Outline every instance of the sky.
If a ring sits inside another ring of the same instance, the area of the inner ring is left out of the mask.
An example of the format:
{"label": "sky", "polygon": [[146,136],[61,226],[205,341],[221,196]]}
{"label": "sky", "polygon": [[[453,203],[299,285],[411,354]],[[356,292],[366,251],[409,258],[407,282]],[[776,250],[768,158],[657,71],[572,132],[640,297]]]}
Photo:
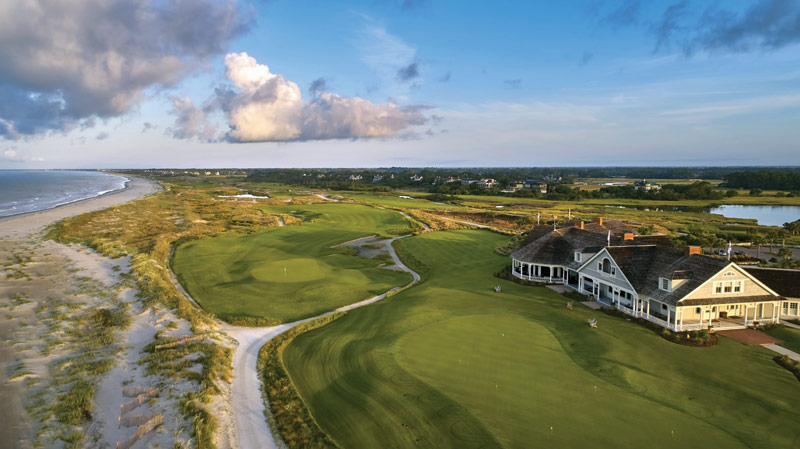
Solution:
{"label": "sky", "polygon": [[0,3],[0,169],[55,168],[501,166],[615,166],[800,165],[800,0],[567,0],[563,1],[323,0],[22,0]]}

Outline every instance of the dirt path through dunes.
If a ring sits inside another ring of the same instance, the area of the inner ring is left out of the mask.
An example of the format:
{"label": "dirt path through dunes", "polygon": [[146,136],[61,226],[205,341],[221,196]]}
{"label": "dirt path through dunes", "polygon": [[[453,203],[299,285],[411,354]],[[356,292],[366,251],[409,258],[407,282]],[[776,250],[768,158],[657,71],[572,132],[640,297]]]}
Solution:
{"label": "dirt path through dunes", "polygon": [[409,220],[420,224],[422,225],[424,230],[428,231],[432,229],[425,223],[419,220],[412,217],[406,213],[401,211],[398,212],[401,214]]}
{"label": "dirt path through dunes", "polygon": [[406,236],[379,241],[385,245],[395,264],[392,268],[410,273],[414,279],[404,287],[396,287],[383,294],[313,317],[272,327],[253,328],[224,325],[219,329],[234,338],[238,343],[233,357],[232,408],[237,437],[240,449],[275,449],[284,447],[283,443],[274,436],[265,417],[266,405],[262,397],[260,377],[257,368],[257,362],[259,351],[264,344],[278,335],[304,322],[312,320],[337,312],[346,311],[365,306],[385,298],[387,293],[411,286],[420,280],[420,275],[402,263],[391,245],[393,241]]}
{"label": "dirt path through dunes", "polygon": [[450,221],[466,225],[474,226],[478,228],[490,228],[490,226],[476,223],[472,222],[454,219],[442,216],[436,216],[439,218]]}

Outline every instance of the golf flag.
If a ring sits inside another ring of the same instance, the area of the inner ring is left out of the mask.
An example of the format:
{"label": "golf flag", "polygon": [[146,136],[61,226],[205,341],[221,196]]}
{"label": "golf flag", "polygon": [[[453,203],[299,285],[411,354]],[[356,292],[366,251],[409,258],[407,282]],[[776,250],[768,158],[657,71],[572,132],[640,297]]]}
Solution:
{"label": "golf flag", "polygon": [[728,248],[727,252],[728,260],[730,260],[731,256],[732,245],[730,240],[729,242]]}
{"label": "golf flag", "polygon": [[607,242],[608,242],[607,246],[610,246],[611,236],[611,230],[609,229],[607,238]]}

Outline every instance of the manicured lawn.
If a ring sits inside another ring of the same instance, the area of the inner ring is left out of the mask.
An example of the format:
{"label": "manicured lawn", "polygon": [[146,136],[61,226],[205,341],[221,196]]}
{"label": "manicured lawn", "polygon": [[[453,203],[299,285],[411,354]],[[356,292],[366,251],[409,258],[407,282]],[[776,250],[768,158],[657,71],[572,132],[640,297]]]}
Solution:
{"label": "manicured lawn", "polygon": [[[691,348],[670,343],[645,328],[577,305],[573,311],[566,310],[566,299],[545,288],[522,286],[493,278],[491,274],[508,261],[491,251],[507,238],[484,231],[450,231],[426,234],[397,241],[429,268],[425,282],[386,300],[355,311],[322,328],[297,337],[284,351],[284,363],[319,425],[344,448],[405,447],[615,447],[765,447],[792,447],[800,438],[799,414],[800,386],[793,375],[773,362],[769,350],[723,339],[713,348]],[[591,330],[585,322],[595,316],[600,328]],[[499,283],[502,293],[491,291]]]}
{"label": "manicured lawn", "polygon": [[783,341],[779,345],[796,352],[800,354],[800,330],[783,326],[782,328],[775,328],[766,332],[771,336],[779,339]]}
{"label": "manicured lawn", "polygon": [[374,234],[384,234],[410,227],[409,222],[398,212],[357,205],[333,204],[314,204],[272,207],[267,212],[294,215],[303,220],[303,224],[270,229],[249,234],[234,234],[192,241],[177,248],[172,265],[182,283],[203,308],[223,319],[240,318],[265,318],[288,322],[322,313],[372,296],[409,282],[412,278],[408,273],[376,268],[382,261],[349,255],[348,248],[331,246],[357,238]]}

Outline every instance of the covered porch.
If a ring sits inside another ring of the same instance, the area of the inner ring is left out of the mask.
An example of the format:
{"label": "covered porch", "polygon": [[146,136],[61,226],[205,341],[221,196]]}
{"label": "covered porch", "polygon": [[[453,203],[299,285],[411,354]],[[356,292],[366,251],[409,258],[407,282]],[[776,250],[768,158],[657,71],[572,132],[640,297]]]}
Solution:
{"label": "covered porch", "polygon": [[554,284],[564,284],[566,280],[566,271],[562,266],[541,264],[524,262],[513,260],[512,265],[512,273],[514,276],[524,280]]}
{"label": "covered porch", "polygon": [[769,323],[778,323],[780,318],[780,301],[771,301],[749,302],[718,304],[693,304],[683,305],[679,303],[677,309],[678,327],[684,330],[693,330],[710,328],[715,330],[738,329],[757,326]]}
{"label": "covered porch", "polygon": [[[589,276],[579,275],[577,282],[577,286],[573,287],[579,292],[586,295],[591,295],[593,299],[606,306],[612,306],[620,305],[629,308],[633,308],[636,295],[632,292],[626,290],[599,279]],[[572,287],[571,281],[566,284]],[[569,281],[570,276],[566,277]]]}
{"label": "covered porch", "polygon": [[753,303],[717,304],[698,305],[694,304],[673,306],[650,299],[638,299],[633,302],[633,307],[628,307],[619,303],[615,304],[616,308],[632,316],[645,319],[675,332],[695,331],[703,329],[723,330],[742,329],[779,321],[779,311],[780,301],[769,301]]}

